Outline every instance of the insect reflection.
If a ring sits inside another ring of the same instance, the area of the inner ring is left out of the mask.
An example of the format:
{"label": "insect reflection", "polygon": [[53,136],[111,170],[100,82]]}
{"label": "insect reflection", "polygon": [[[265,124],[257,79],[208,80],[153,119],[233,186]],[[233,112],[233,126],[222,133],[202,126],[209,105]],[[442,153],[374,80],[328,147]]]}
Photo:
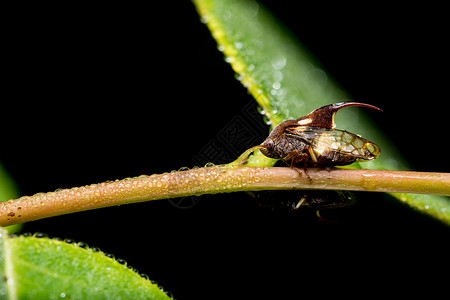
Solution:
{"label": "insect reflection", "polygon": [[250,192],[250,194],[255,200],[259,206],[275,211],[296,211],[301,207],[308,207],[316,211],[317,216],[322,219],[319,212],[325,209],[340,208],[350,206],[356,204],[356,197],[352,192],[346,191],[314,190],[302,191],[272,191]]}

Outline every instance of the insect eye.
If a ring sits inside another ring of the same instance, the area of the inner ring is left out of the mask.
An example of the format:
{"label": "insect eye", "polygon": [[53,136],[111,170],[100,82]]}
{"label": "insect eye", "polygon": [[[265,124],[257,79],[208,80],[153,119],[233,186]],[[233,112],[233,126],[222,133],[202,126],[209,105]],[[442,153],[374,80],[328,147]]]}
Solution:
{"label": "insect eye", "polygon": [[268,149],[270,150],[274,148],[274,143],[272,139],[266,139],[262,145],[263,146]]}
{"label": "insect eye", "polygon": [[380,153],[381,152],[379,147],[376,145],[372,143],[365,143],[364,145],[364,149],[366,152],[367,153],[375,157],[377,157]]}

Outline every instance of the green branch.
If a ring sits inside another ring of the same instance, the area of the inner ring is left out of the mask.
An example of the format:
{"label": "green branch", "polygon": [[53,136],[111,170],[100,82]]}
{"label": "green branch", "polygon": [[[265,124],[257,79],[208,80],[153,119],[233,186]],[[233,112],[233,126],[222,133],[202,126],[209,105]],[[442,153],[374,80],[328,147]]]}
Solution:
{"label": "green branch", "polygon": [[[0,226],[4,226],[36,220],[48,217],[105,207],[162,199],[204,194],[225,193],[243,191],[317,189],[362,191],[370,191],[396,193],[420,193],[440,195],[450,195],[450,174],[442,173],[349,169],[332,169],[328,171],[323,169],[307,169],[308,176],[302,175],[289,168],[281,167],[239,167],[227,165],[221,165],[175,172],[136,177],[58,191],[22,197],[18,199],[0,203]],[[431,204],[426,204],[429,213],[444,222],[450,224],[450,204],[447,199],[443,198],[444,204],[434,200]]]}

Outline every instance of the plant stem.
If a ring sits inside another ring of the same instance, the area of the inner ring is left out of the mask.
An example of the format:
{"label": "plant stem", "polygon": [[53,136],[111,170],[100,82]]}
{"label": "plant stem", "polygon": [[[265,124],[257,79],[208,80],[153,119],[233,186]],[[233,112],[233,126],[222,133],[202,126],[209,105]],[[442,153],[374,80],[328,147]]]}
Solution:
{"label": "plant stem", "polygon": [[182,171],[130,178],[53,192],[36,194],[0,203],[0,226],[4,226],[36,220],[43,218],[98,208],[161,199],[194,195],[244,191],[312,189],[320,189],[387,192],[418,193],[444,195],[450,195],[450,173],[440,173],[350,169],[334,169],[328,170],[311,168],[307,170],[307,176],[285,167],[247,167],[213,166]]}

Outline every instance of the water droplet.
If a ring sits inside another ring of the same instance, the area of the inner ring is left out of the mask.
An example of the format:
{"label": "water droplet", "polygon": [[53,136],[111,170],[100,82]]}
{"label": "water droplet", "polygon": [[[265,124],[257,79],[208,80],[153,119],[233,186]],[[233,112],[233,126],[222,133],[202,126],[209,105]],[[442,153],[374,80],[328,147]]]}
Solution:
{"label": "water droplet", "polygon": [[272,61],[272,67],[277,70],[279,70],[283,69],[286,65],[287,60],[286,59],[283,55]]}
{"label": "water droplet", "polygon": [[279,82],[274,82],[272,85],[273,89],[277,90],[280,89],[281,85],[281,83]]}
{"label": "water droplet", "polygon": [[88,248],[88,245],[84,242],[78,242],[76,245],[81,248],[85,248],[84,249]]}
{"label": "water droplet", "polygon": [[223,18],[224,20],[228,20],[231,16],[231,12],[228,10],[227,10],[223,12]]}
{"label": "water droplet", "polygon": [[310,79],[318,84],[324,84],[327,82],[328,78],[328,77],[325,71],[319,68],[313,68],[313,69],[309,71],[307,75]]}
{"label": "water droplet", "polygon": [[100,197],[102,194],[101,190],[96,190],[95,189],[94,194],[96,197]]}
{"label": "water droplet", "polygon": [[39,238],[48,238],[48,236],[44,233],[38,232],[34,234],[34,237]]}
{"label": "water droplet", "polygon": [[283,73],[280,71],[275,71],[273,74],[273,80],[279,82],[283,80]]}
{"label": "water droplet", "polygon": [[256,1],[254,2],[249,2],[249,5],[253,5],[254,6],[250,8],[252,8],[252,13],[251,17],[256,17],[258,15],[259,9],[259,5]]}
{"label": "water droplet", "polygon": [[208,23],[209,19],[209,17],[207,16],[202,16],[200,20],[201,20],[201,22],[205,24]]}
{"label": "water droplet", "polygon": [[218,45],[218,49],[221,53],[222,52],[225,50],[225,46],[221,45],[219,47]]}
{"label": "water droplet", "polygon": [[265,111],[262,107],[258,106],[257,109],[257,110],[261,115],[265,115],[266,112]]}
{"label": "water droplet", "polygon": [[235,42],[234,47],[235,45],[236,49],[241,49],[243,45],[243,43],[241,42]]}
{"label": "water droplet", "polygon": [[235,60],[233,59],[235,58],[229,56],[225,57],[225,62],[230,63],[231,63]]}

